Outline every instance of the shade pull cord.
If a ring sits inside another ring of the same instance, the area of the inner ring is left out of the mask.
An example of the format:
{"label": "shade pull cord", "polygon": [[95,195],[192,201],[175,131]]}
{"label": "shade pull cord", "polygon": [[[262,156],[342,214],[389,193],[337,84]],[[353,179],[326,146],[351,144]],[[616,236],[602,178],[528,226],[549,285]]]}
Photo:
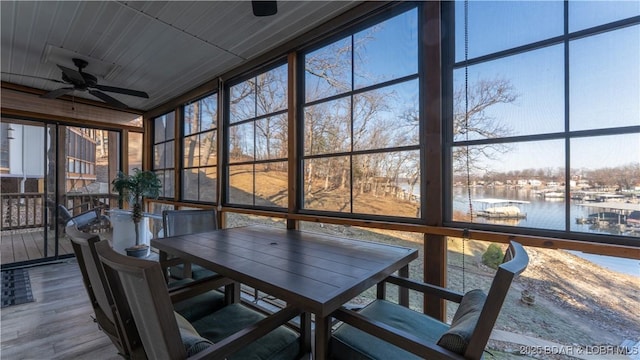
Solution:
{"label": "shade pull cord", "polygon": [[[464,5],[464,40],[465,80],[464,84],[465,88],[465,109],[464,120],[465,138],[467,142],[465,146],[465,156],[467,184],[467,193],[469,209],[470,222],[473,222],[473,207],[471,197],[470,163],[469,147],[468,143],[469,137],[468,110],[469,106],[468,93],[468,63],[469,43],[468,24],[469,0],[465,0]],[[464,229],[462,243],[462,290],[465,291],[465,243],[469,236],[468,229]]]}

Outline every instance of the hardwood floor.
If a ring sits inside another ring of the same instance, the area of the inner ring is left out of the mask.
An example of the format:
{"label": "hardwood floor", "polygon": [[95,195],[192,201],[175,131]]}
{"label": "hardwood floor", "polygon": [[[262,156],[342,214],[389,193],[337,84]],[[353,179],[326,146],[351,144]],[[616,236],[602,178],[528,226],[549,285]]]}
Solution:
{"label": "hardwood floor", "polygon": [[[45,242],[43,228],[37,229],[30,229],[3,231],[0,234],[0,263],[7,264],[43,259],[45,256],[51,258],[55,255],[55,235],[53,231],[48,231],[47,251],[45,254],[44,247]],[[62,235],[59,242],[58,253],[59,256],[73,254],[73,250],[68,238]],[[101,238],[111,240],[112,232],[100,232],[98,234]]]}
{"label": "hardwood floor", "polygon": [[[45,242],[43,228],[38,229],[31,229],[4,231],[0,234],[0,242],[1,260],[2,264],[6,264],[40,259],[46,257],[53,257],[55,253],[54,236],[54,231],[48,231],[49,240],[47,244],[47,251],[45,254],[44,247]],[[59,244],[58,253],[60,255],[72,254],[73,252],[69,241],[66,237],[62,237]]]}
{"label": "hardwood floor", "polygon": [[2,308],[0,320],[1,333],[0,348],[0,359],[6,359],[121,359],[108,337],[98,329],[92,318],[93,312],[83,285],[80,272],[75,259],[70,259],[61,263],[31,267],[29,271],[34,302]]}

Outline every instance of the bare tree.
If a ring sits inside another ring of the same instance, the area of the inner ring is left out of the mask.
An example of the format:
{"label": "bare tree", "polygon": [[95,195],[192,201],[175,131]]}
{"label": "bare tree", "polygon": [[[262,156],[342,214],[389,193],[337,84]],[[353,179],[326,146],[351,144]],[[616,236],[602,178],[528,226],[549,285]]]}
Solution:
{"label": "bare tree", "polygon": [[[190,106],[186,107],[185,116],[184,120],[186,124],[190,130],[189,133],[191,134],[200,132],[199,126],[200,112],[200,103],[199,101]],[[185,137],[185,143],[188,147],[187,154],[187,162],[184,167],[194,167],[194,161],[196,148],[198,144],[197,136]]]}
{"label": "bare tree", "polygon": [[211,121],[209,128],[204,128],[200,131],[211,130],[210,133],[206,133],[201,137],[200,152],[201,166],[205,166],[209,165],[209,161],[216,158],[217,149],[216,132],[212,129],[218,127],[217,120],[217,96],[213,96],[200,101],[200,111],[202,115],[202,119],[207,118]]}
{"label": "bare tree", "polygon": [[[487,114],[487,110],[495,105],[513,103],[518,97],[511,83],[507,79],[496,78],[494,79],[481,79],[465,88],[461,87],[454,91],[453,137],[457,140],[474,139],[480,138],[485,139],[500,138],[510,135],[511,131],[507,124],[500,119],[493,118]],[[453,152],[453,172],[467,171],[467,166],[472,173],[486,171],[484,159],[494,159],[496,153],[503,153],[509,150],[508,146],[500,144],[486,144],[466,147],[454,147]]]}

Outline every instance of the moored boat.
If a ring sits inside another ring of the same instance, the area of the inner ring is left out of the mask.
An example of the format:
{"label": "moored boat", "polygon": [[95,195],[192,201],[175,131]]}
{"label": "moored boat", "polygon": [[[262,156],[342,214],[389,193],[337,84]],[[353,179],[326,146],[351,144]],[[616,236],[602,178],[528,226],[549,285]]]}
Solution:
{"label": "moored boat", "polygon": [[526,213],[522,212],[518,205],[530,203],[527,201],[505,199],[476,199],[477,202],[481,203],[484,207],[476,213],[476,216],[492,219],[522,219],[526,218]]}

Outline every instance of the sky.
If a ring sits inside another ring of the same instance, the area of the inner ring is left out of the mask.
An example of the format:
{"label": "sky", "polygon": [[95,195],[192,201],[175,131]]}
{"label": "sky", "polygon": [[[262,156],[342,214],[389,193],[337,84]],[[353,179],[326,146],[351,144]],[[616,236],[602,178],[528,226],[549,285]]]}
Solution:
{"label": "sky", "polygon": [[[640,24],[621,29],[571,41],[569,45],[569,131],[640,125]],[[528,135],[563,132],[565,115],[564,76],[565,47],[563,43],[471,66],[468,70],[469,87],[480,79],[505,79],[510,82],[517,97],[513,103],[496,105],[489,108],[485,115],[501,120],[509,127],[512,135]],[[563,1],[515,1],[511,2],[471,1],[468,7],[469,59],[563,34]],[[640,161],[640,134],[571,140],[571,168],[596,168],[615,166]],[[496,172],[531,168],[564,166],[564,141],[522,143],[490,164]],[[579,1],[569,3],[569,32],[575,31],[640,14],[640,1]],[[464,60],[464,1],[456,2],[456,61]],[[464,67],[454,72],[454,87],[464,86]]]}

